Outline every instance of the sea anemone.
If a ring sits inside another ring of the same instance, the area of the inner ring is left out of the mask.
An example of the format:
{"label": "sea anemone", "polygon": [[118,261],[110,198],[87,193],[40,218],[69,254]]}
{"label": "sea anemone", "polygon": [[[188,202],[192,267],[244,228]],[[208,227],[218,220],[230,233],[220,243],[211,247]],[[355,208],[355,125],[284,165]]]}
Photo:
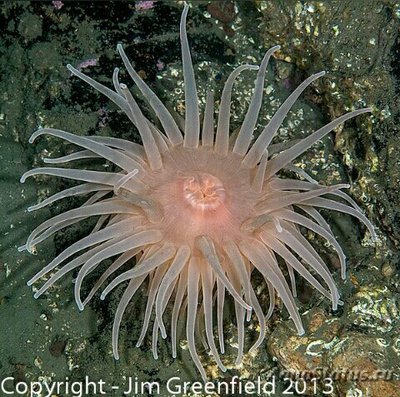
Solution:
{"label": "sea anemone", "polygon": [[[253,140],[253,135],[262,101],[264,81],[268,60],[279,47],[268,50],[259,66],[243,65],[235,69],[227,80],[221,95],[216,129],[214,123],[213,92],[208,93],[201,125],[198,96],[186,31],[186,20],[189,7],[185,4],[180,23],[180,32],[185,92],[185,123],[176,120],[156,95],[133,68],[120,44],[117,49],[130,76],[158,118],[160,128],[145,117],[127,86],[119,81],[119,69],[115,68],[112,80],[115,92],[68,65],[68,70],[105,95],[122,109],[140,133],[142,145],[117,138],[97,136],[82,137],[58,129],[44,128],[35,132],[30,139],[30,144],[45,133],[62,139],[85,149],[59,158],[45,158],[45,163],[60,164],[82,159],[103,158],[115,164],[117,172],[49,167],[32,169],[22,176],[21,182],[34,175],[50,175],[85,182],[57,193],[27,210],[37,210],[64,198],[92,194],[82,206],[55,216],[41,224],[32,232],[21,250],[33,251],[35,246],[58,231],[90,217],[97,216],[98,220],[92,232],[67,248],[28,281],[28,286],[45,277],[45,282],[35,294],[36,299],[66,273],[79,268],[74,284],[75,300],[81,311],[110,275],[117,274],[100,295],[102,300],[119,284],[128,283],[115,312],[112,334],[113,355],[118,359],[118,336],[122,316],[132,297],[148,279],[147,301],[142,330],[136,346],[141,346],[152,318],[152,352],[157,359],[158,336],[167,337],[163,316],[171,300],[170,334],[173,358],[177,355],[177,319],[186,313],[186,336],[191,357],[205,380],[206,374],[197,353],[195,337],[204,332],[206,345],[221,370],[225,370],[219,354],[224,352],[223,312],[226,292],[230,293],[234,301],[238,338],[237,364],[241,362],[244,349],[244,324],[254,316],[259,324],[259,336],[250,350],[256,349],[266,337],[266,322],[275,308],[275,292],[284,304],[299,334],[305,333],[295,300],[296,295],[295,274],[299,274],[332,303],[333,310],[341,303],[337,287],[328,266],[300,230],[302,226],[325,239],[337,253],[341,266],[341,277],[345,278],[345,256],[330,227],[318,210],[322,208],[352,215],[360,220],[374,237],[373,226],[358,206],[342,189],[349,185],[323,186],[291,162],[344,121],[371,110],[367,107],[344,114],[303,139],[277,144],[270,144],[292,106],[303,91],[325,72],[312,75],[297,87],[281,106],[261,133]],[[230,133],[230,116],[231,96],[235,79],[245,69],[258,70],[251,102],[240,129]],[[263,310],[251,282],[255,269],[265,278],[270,300],[268,311]],[[82,281],[108,258],[114,259],[82,301],[81,295]],[[215,311],[219,350],[214,339],[214,318]]]}

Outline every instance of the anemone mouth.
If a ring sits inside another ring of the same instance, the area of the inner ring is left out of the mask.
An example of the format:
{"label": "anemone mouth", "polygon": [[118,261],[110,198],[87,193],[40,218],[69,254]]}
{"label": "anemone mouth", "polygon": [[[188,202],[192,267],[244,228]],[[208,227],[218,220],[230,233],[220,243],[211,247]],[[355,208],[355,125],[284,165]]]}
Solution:
{"label": "anemone mouth", "polygon": [[203,212],[218,209],[223,203],[226,196],[226,191],[221,181],[217,178],[210,174],[201,172],[193,173],[193,176],[188,177],[187,176],[183,182],[183,195],[185,200],[190,204],[193,209]]}
{"label": "anemone mouth", "polygon": [[[28,281],[29,286],[47,275],[47,279],[34,296],[39,297],[66,273],[79,268],[74,287],[75,298],[79,309],[83,309],[110,276],[118,274],[101,293],[102,300],[120,283],[128,283],[116,310],[112,334],[113,355],[118,359],[118,336],[123,314],[132,297],[148,279],[148,296],[141,333],[136,346],[141,346],[153,317],[152,350],[156,359],[159,332],[164,339],[167,333],[163,320],[169,302],[173,302],[170,331],[173,357],[177,356],[177,334],[178,318],[186,313],[186,336],[191,357],[204,380],[207,376],[196,349],[195,335],[201,334],[199,323],[204,323],[204,342],[221,370],[225,370],[219,355],[224,352],[223,316],[225,297],[228,293],[233,297],[238,334],[238,353],[236,363],[240,363],[244,350],[244,323],[253,315],[259,323],[259,336],[250,350],[257,349],[266,337],[266,322],[274,309],[276,292],[282,301],[300,334],[305,332],[296,303],[296,275],[300,275],[332,303],[334,309],[341,303],[337,286],[327,265],[313,246],[300,232],[300,227],[304,227],[325,239],[335,250],[340,260],[342,279],[346,272],[345,256],[330,227],[318,209],[323,208],[354,216],[363,223],[374,238],[374,228],[357,204],[342,189],[349,185],[322,186],[304,171],[294,166],[292,161],[342,123],[371,109],[359,109],[339,117],[302,140],[287,142],[285,146],[270,144],[284,119],[301,93],[325,72],[314,74],[300,84],[281,106],[268,124],[253,141],[253,135],[262,101],[265,73],[269,59],[279,47],[268,50],[259,66],[243,65],[235,69],[228,78],[222,92],[216,130],[214,124],[213,92],[207,96],[203,123],[200,122],[199,103],[186,32],[186,19],[189,7],[186,3],[181,17],[180,30],[185,91],[185,121],[183,129],[156,95],[134,70],[121,45],[116,46],[129,74],[155,113],[162,127],[158,129],[142,112],[126,84],[120,83],[116,67],[112,79],[115,91],[106,87],[68,65],[71,72],[105,95],[121,108],[140,132],[142,145],[116,138],[94,136],[82,137],[62,130],[47,128],[36,131],[30,139],[30,143],[43,134],[59,137],[84,149],[70,155],[46,160],[50,164],[63,164],[89,158],[103,158],[112,162],[120,169],[116,172],[102,172],[75,168],[45,167],[30,170],[21,177],[21,182],[34,175],[51,175],[75,180],[83,183],[60,192],[29,208],[32,212],[67,197],[91,195],[82,206],[57,215],[38,226],[19,250],[33,251],[34,247],[60,230],[93,216],[99,217],[90,234],[68,247]],[[241,128],[236,135],[230,135],[230,116],[231,96],[235,79],[243,70],[258,70],[252,99]],[[254,268],[261,273],[268,288],[270,305],[266,315],[250,282]],[[113,262],[100,277],[83,301],[80,297],[84,279],[108,258]],[[214,305],[216,310],[219,353],[214,340]],[[288,171],[297,177],[279,177],[282,170]],[[287,267],[287,277],[281,268],[280,261]],[[121,268],[129,263],[127,270]]]}

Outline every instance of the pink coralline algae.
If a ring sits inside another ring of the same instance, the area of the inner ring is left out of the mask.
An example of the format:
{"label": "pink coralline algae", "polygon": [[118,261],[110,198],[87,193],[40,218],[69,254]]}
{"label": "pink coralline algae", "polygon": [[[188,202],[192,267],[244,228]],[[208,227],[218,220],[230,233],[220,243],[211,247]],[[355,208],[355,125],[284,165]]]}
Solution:
{"label": "pink coralline algae", "polygon": [[99,116],[98,127],[103,128],[107,125],[109,113],[107,108],[105,107],[101,107],[97,112],[98,118]]}
{"label": "pink coralline algae", "polygon": [[136,12],[137,11],[142,11],[150,9],[154,7],[155,3],[155,1],[153,0],[148,0],[146,1],[138,1],[135,5]]}
{"label": "pink coralline algae", "polygon": [[59,0],[55,0],[53,1],[52,2],[52,3],[55,9],[60,10],[64,5],[65,4],[61,1]]}
{"label": "pink coralline algae", "polygon": [[156,68],[157,66],[158,71],[162,71],[165,67],[165,63],[159,59],[158,59],[156,63]]}
{"label": "pink coralline algae", "polygon": [[96,66],[98,63],[98,59],[96,58],[91,58],[86,60],[85,60],[78,64],[77,69],[80,70],[84,69],[91,66]]}

